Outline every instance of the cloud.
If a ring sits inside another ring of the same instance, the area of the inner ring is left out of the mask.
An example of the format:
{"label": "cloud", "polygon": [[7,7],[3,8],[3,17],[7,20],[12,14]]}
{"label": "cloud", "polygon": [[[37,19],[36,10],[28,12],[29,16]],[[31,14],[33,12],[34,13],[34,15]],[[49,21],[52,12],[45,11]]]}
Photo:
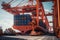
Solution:
{"label": "cloud", "polygon": [[2,26],[3,31],[7,28],[12,27],[13,23],[13,15],[8,13],[8,12],[1,10],[0,13],[0,26]]}
{"label": "cloud", "polygon": [[53,10],[45,9],[45,12],[47,12],[51,13],[52,11]]}
{"label": "cloud", "polygon": [[45,11],[50,12],[48,9],[45,9]]}

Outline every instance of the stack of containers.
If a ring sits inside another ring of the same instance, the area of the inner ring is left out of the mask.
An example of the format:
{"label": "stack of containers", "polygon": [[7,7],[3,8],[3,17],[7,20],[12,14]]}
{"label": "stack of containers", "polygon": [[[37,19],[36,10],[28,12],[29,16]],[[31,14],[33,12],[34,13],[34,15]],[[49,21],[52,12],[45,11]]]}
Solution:
{"label": "stack of containers", "polygon": [[25,15],[15,15],[14,18],[14,25],[20,26],[21,25],[28,25],[28,23],[32,21],[31,16],[27,14],[23,14]]}

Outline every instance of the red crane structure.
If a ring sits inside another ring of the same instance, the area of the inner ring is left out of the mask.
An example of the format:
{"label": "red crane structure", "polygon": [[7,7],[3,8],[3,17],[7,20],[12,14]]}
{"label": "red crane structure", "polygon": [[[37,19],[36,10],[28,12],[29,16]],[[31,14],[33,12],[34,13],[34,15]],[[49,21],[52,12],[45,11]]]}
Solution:
{"label": "red crane structure", "polygon": [[[59,19],[60,15],[60,14],[59,10],[60,12],[59,6],[60,8],[59,0],[35,0],[36,2],[35,6],[33,3],[34,0],[28,0],[28,5],[24,6],[19,6],[20,2],[17,6],[13,7],[11,7],[10,3],[14,0],[11,1],[8,3],[3,2],[2,5],[3,8],[1,9],[3,9],[10,13],[14,15],[14,16],[19,15],[22,13],[23,16],[25,12],[26,13],[29,13],[33,15],[30,15],[32,19],[32,21],[28,23],[30,25],[24,25],[18,26],[14,24],[13,27],[15,29],[20,30],[22,34],[26,34],[27,32],[31,30],[30,35],[34,35],[43,34],[43,33],[39,31],[40,32],[35,32],[35,29],[40,30],[40,29],[46,32],[49,32],[50,27],[51,28],[48,21],[47,16],[52,16],[53,17],[53,21],[50,23],[53,23],[54,34],[55,33],[57,37],[60,37],[60,30],[59,32],[60,28],[60,17]],[[51,13],[45,14],[45,12],[42,2],[49,2],[52,1],[54,5],[52,9],[54,11]],[[45,23],[46,27],[46,29],[42,28],[44,27],[39,26],[39,23],[42,19],[43,23]],[[16,19],[15,22],[17,21]],[[39,19],[39,17],[40,17],[40,18]],[[57,34],[57,32],[58,32],[58,33]]]}

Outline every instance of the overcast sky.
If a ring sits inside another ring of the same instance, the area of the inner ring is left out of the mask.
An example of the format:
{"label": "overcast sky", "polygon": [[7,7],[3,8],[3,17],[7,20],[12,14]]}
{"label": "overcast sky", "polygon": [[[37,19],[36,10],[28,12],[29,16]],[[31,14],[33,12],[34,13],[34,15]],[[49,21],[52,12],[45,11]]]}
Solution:
{"label": "overcast sky", "polygon": [[[5,30],[7,28],[9,28],[13,26],[13,20],[14,22],[13,17],[14,19],[13,15],[8,12],[6,12],[6,11],[2,9],[1,3],[4,1],[8,3],[8,2],[12,0],[0,0],[0,26],[2,26],[2,29]],[[44,2],[43,4],[45,11],[52,12],[51,8],[52,8],[53,3],[51,2]],[[28,0],[24,0],[23,2],[21,1],[23,0],[13,0],[15,1],[11,2],[11,6],[13,7],[20,3],[21,2],[22,2],[20,5],[18,6],[23,5],[27,4]],[[52,19],[52,17],[49,17],[48,20],[51,21]],[[50,25],[52,25],[51,23]]]}

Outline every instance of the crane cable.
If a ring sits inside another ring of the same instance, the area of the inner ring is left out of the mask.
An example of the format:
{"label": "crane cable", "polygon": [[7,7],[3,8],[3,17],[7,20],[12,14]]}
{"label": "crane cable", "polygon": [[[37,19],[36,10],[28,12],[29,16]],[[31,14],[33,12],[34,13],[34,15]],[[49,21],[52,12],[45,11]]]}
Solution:
{"label": "crane cable", "polygon": [[[24,1],[22,2],[23,4],[21,5],[28,3],[29,2]],[[26,2],[27,3],[25,3],[25,2]]]}
{"label": "crane cable", "polygon": [[10,0],[12,1],[8,2],[9,5],[13,0]]}
{"label": "crane cable", "polygon": [[27,2],[24,0],[22,0],[16,7],[22,4],[22,5],[28,3],[28,0]]}
{"label": "crane cable", "polygon": [[21,3],[25,0],[21,0],[19,4],[17,5],[16,6],[16,7],[20,5],[21,5]]}

